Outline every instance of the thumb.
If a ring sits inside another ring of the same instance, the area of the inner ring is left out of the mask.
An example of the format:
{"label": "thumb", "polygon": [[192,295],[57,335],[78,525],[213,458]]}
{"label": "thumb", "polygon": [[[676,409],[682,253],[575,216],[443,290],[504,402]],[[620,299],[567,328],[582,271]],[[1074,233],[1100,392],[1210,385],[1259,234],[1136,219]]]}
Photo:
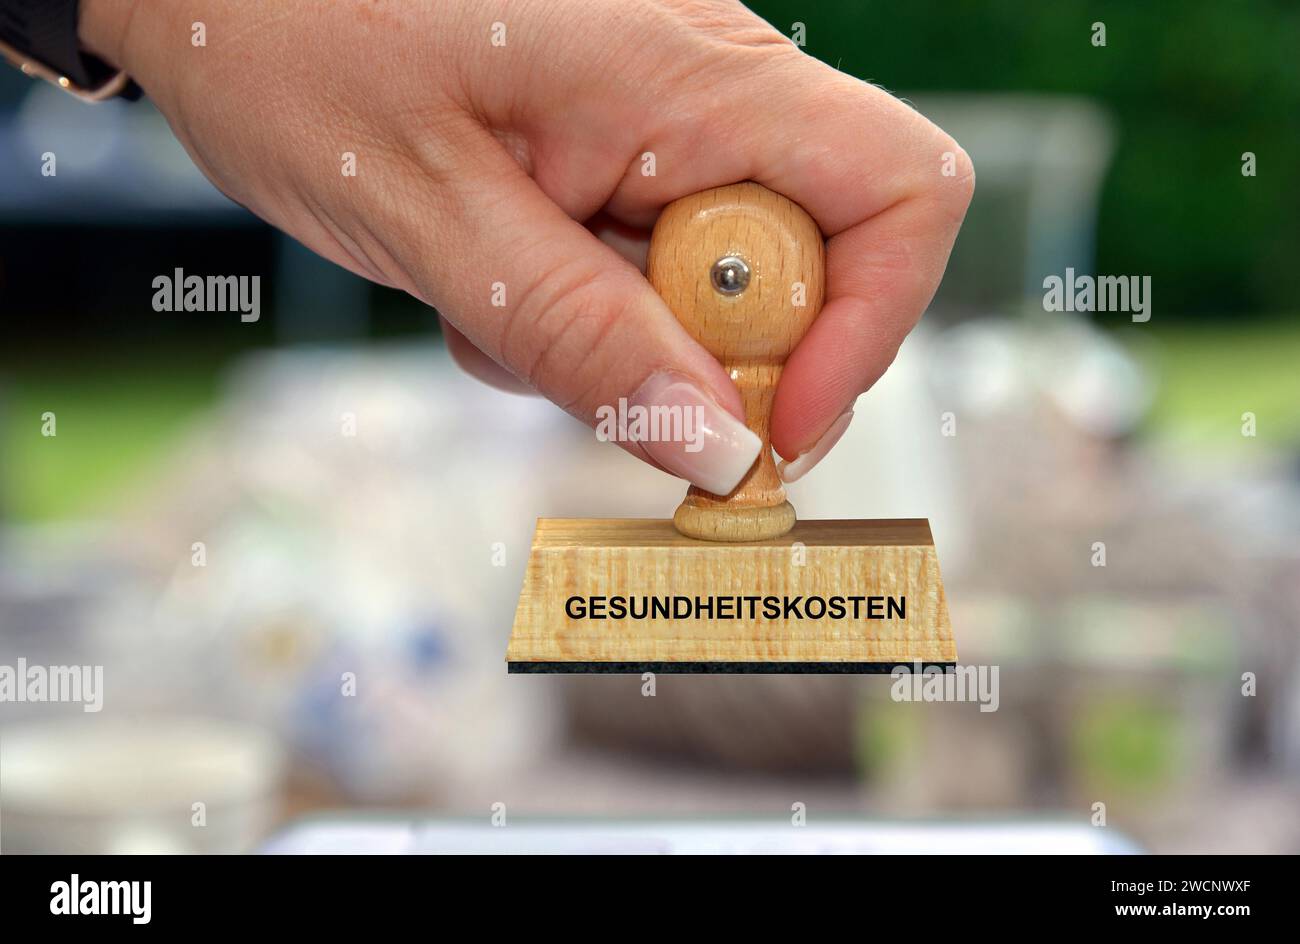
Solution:
{"label": "thumb", "polygon": [[436,194],[441,218],[455,223],[429,226],[428,216],[403,226],[403,263],[422,295],[473,344],[528,385],[632,453],[715,494],[727,495],[739,482],[758,456],[762,441],[744,425],[741,396],[719,363],[689,336],[641,273],[629,262],[564,213],[493,140],[489,152],[450,176],[452,207],[445,192]]}

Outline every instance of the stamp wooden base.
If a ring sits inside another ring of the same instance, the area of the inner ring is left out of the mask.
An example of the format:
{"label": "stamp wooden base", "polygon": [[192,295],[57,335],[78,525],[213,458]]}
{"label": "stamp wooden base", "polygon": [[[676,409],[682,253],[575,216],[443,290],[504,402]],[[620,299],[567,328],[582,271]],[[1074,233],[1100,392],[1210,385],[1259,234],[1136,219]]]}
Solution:
{"label": "stamp wooden base", "polygon": [[939,567],[928,522],[924,519],[800,521],[783,537],[751,542],[719,544],[685,537],[666,519],[539,519],[507,653],[509,672],[889,672],[896,664],[952,665],[957,657]]}

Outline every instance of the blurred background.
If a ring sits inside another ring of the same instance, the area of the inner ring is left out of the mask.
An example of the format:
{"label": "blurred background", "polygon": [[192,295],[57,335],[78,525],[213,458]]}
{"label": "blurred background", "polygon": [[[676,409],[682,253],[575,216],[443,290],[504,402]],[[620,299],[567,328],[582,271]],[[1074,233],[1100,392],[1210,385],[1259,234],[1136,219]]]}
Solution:
{"label": "blurred background", "polygon": [[[228,201],[201,179],[148,102],[86,107],[7,68],[0,80],[0,663],[104,665],[104,711],[70,705],[0,703],[0,805],[4,851],[227,851],[252,848],[293,818],[323,810],[483,817],[499,802],[514,816],[745,816],[787,822],[794,802],[816,816],[1006,824],[1042,817],[1088,825],[1103,802],[1107,823],[1155,852],[1300,852],[1300,444],[1300,134],[1300,7],[1280,2],[768,2],[750,4],[788,36],[803,23],[807,53],[906,98],[965,145],[979,170],[978,191],[938,298],[831,458],[790,491],[802,517],[929,517],[936,535],[961,662],[1000,665],[1000,708],[891,702],[887,677],[661,677],[651,699],[637,677],[506,676],[504,650],[537,516],[667,516],[683,486],[631,459],[546,403],[497,393],[461,376],[446,357],[433,311],[324,263]],[[1087,274],[1151,276],[1151,320],[1043,311],[1043,279],[1068,268]],[[173,272],[261,275],[263,315],[153,312],[152,279]],[[40,176],[45,151],[58,154],[58,177]]]}

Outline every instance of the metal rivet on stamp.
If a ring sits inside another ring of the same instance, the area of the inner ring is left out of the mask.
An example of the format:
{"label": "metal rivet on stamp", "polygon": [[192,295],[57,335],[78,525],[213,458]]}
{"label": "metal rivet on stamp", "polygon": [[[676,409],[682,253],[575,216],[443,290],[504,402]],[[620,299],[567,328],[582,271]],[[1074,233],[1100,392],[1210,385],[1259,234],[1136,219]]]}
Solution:
{"label": "metal rivet on stamp", "polygon": [[714,263],[711,269],[710,276],[712,284],[715,290],[722,295],[731,296],[737,295],[744,291],[750,280],[750,269],[744,260],[737,256],[729,255],[721,258]]}

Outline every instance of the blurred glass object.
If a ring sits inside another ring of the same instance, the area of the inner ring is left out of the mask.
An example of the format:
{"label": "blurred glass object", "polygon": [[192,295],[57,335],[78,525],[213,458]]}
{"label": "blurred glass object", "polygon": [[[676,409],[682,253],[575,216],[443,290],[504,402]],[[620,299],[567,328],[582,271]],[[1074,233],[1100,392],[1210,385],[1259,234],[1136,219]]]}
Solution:
{"label": "blurred glass object", "polygon": [[81,718],[7,726],[0,734],[0,780],[3,784],[4,816],[3,846],[6,853],[150,854],[167,853],[226,853],[250,851],[277,819],[286,761],[275,741],[258,728],[199,718],[85,716]]}
{"label": "blurred glass object", "polygon": [[978,177],[976,194],[932,309],[942,319],[996,312],[1018,312],[1025,307],[1041,307],[1043,278],[1071,267],[1083,273],[1093,270],[1098,196],[1116,143],[1112,122],[1105,108],[1085,98],[1043,95],[947,95],[919,93],[908,98],[924,114],[953,136],[972,157]]}

